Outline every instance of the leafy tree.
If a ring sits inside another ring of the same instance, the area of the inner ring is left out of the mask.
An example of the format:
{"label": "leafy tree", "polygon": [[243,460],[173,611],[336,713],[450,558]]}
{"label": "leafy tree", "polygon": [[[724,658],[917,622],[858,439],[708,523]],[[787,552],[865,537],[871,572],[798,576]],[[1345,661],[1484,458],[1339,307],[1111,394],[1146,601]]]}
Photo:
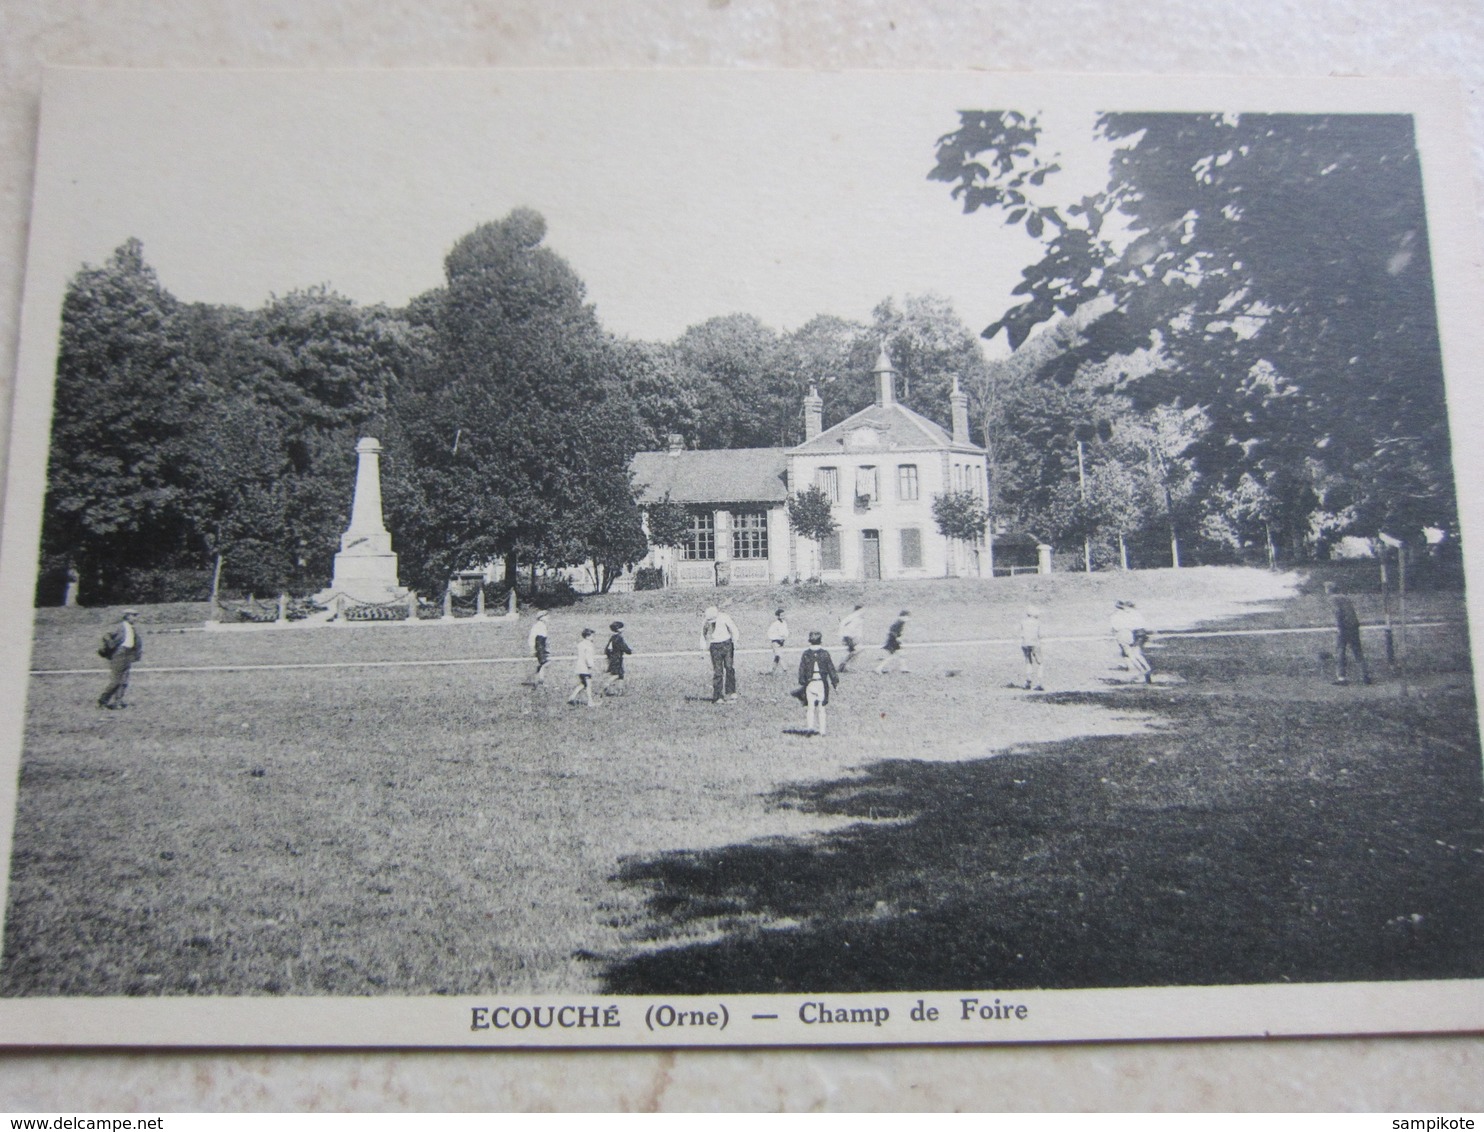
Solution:
{"label": "leafy tree", "polygon": [[1104,114],[1096,133],[1113,148],[1107,189],[1065,207],[1053,198],[1055,162],[1045,155],[1039,123],[1023,114],[973,111],[960,115],[959,129],[941,139],[932,177],[950,182],[967,212],[990,207],[1043,243],[1043,258],[1027,269],[1017,292],[1026,299],[985,330],[1020,346],[1037,326],[1101,298],[1112,306],[1040,374],[1065,383],[1084,365],[1144,349],[1156,351],[1161,362],[1123,388],[1141,410],[1160,405],[1201,406],[1211,424],[1190,455],[1211,490],[1230,489],[1246,474],[1298,491],[1273,518],[1274,537],[1296,554],[1313,545],[1311,514],[1349,515],[1356,529],[1453,527],[1456,520],[1419,170],[1409,117],[1361,115]]}
{"label": "leafy tree", "polygon": [[192,541],[184,504],[189,494],[184,452],[187,426],[203,404],[205,390],[186,348],[179,306],[144,261],[142,243],[131,238],[101,267],[84,267],[70,282],[63,301],[49,468],[42,532],[43,567],[76,568],[86,600],[103,601],[126,595],[122,589],[129,570],[151,567],[180,554]]}
{"label": "leafy tree", "polygon": [[617,399],[610,403],[614,354],[571,266],[543,244],[546,224],[536,212],[519,208],[500,221],[483,225],[458,241],[446,259],[447,287],[419,301],[416,317],[427,322],[433,335],[428,361],[399,394],[391,410],[405,457],[386,501],[413,571],[424,585],[441,585],[451,571],[503,557],[512,579],[519,565],[561,565],[582,560],[593,547],[632,544],[597,532],[591,500],[622,501],[627,520],[638,521],[628,483],[628,460],[644,438],[644,428]]}
{"label": "leafy tree", "polygon": [[779,335],[752,315],[736,314],[713,318],[689,328],[675,342],[675,352],[685,373],[682,383],[696,390],[700,405],[696,442],[701,449],[781,446],[798,442],[800,409],[803,392],[778,365]]}
{"label": "leafy tree", "polygon": [[983,542],[988,514],[979,495],[970,490],[948,491],[932,498],[932,512],[939,533],[945,537],[972,544]]}
{"label": "leafy tree", "polygon": [[872,335],[887,342],[888,353],[898,376],[897,396],[904,404],[932,420],[948,422],[949,396],[956,378],[969,395],[972,407],[984,384],[985,363],[980,343],[959,317],[948,299],[932,294],[906,296],[899,306],[894,299],[886,299],[873,310]]}
{"label": "leafy tree", "polygon": [[641,430],[637,440],[642,449],[657,449],[665,446],[670,435],[674,434],[690,440],[696,439],[701,429],[702,408],[695,370],[682,364],[675,348],[666,345],[615,338],[612,342],[617,393],[631,405]]}
{"label": "leafy tree", "polygon": [[787,506],[789,521],[794,531],[814,544],[810,554],[814,557],[810,577],[819,576],[818,546],[839,528],[834,516],[832,504],[828,495],[817,484],[811,486],[789,496]]}
{"label": "leafy tree", "polygon": [[685,544],[689,530],[689,513],[684,505],[672,500],[668,491],[663,499],[648,505],[645,509],[645,519],[649,544],[656,547],[677,548]]}

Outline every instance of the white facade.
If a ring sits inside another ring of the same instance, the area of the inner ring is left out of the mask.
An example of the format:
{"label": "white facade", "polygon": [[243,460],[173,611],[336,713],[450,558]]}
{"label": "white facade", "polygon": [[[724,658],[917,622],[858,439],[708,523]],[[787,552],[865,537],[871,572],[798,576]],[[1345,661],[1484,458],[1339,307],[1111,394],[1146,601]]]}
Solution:
{"label": "white facade", "polygon": [[971,490],[984,499],[987,489],[984,456],[930,448],[894,447],[863,437],[856,447],[843,447],[839,454],[797,453],[790,456],[790,481],[796,491],[817,485],[831,497],[838,530],[822,548],[799,537],[797,555],[801,576],[818,576],[826,580],[975,575],[980,572],[980,550],[940,536],[932,511],[932,498],[950,490]]}
{"label": "white facade", "polygon": [[[632,464],[642,505],[666,498],[685,505],[692,516],[692,534],[684,548],[653,550],[644,565],[663,567],[670,584],[694,586],[769,584],[791,579],[854,580],[991,575],[986,541],[967,543],[942,537],[931,509],[936,495],[967,490],[983,501],[988,495],[986,452],[968,441],[967,399],[956,387],[950,401],[952,433],[895,401],[895,375],[883,350],[876,366],[877,402],[827,430],[821,430],[822,401],[813,390],[805,401],[805,442],[793,448],[683,451],[676,440],[669,452],[639,453]],[[787,497],[816,485],[829,496],[838,531],[819,545],[792,532],[786,509]]]}

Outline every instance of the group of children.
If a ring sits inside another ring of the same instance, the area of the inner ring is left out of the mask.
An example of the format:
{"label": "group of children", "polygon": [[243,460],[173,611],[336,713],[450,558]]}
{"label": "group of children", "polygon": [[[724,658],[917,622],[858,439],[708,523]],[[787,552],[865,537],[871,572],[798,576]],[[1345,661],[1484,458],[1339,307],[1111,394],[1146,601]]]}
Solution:
{"label": "group of children", "polygon": [[[858,603],[839,623],[839,635],[847,654],[837,667],[818,630],[811,631],[797,670],[798,686],[792,693],[805,707],[805,732],[827,735],[827,708],[831,692],[859,653],[865,630],[865,607]],[[1149,636],[1132,601],[1117,601],[1112,620],[1112,633],[1135,678],[1152,683],[1152,669],[1142,649]],[[1044,691],[1044,669],[1040,607],[1027,607],[1020,625],[1020,643],[1024,665],[1024,689]],[[595,706],[594,684],[598,671],[594,629],[582,629],[573,670],[577,680],[566,703]],[[624,689],[625,658],[634,653],[624,636],[624,622],[616,620],[608,626],[611,634],[602,651],[606,661],[601,695],[621,695]],[[884,676],[894,667],[902,673],[911,672],[902,649],[911,613],[904,608],[890,624],[876,672]],[[527,639],[536,667],[528,686],[543,685],[550,659],[547,610],[539,611]],[[727,618],[722,666],[717,678],[720,685],[713,699],[733,699],[737,695],[735,674],[730,663],[737,636],[735,625]],[[778,608],[767,632],[774,659],[769,673],[775,676],[781,671],[789,630],[784,609]],[[703,640],[712,648],[715,663],[720,613],[712,606],[707,609]]]}
{"label": "group of children", "polygon": [[[802,654],[798,670],[798,687],[793,694],[806,706],[806,732],[827,734],[826,708],[831,688],[838,687],[839,677],[857,655],[864,634],[865,608],[859,604],[840,622],[840,636],[848,653],[837,669],[829,651],[823,645],[823,633],[817,630],[808,633],[809,646]],[[567,698],[567,704],[595,706],[594,687],[598,673],[594,629],[584,627],[579,638],[574,666],[575,684]],[[605,681],[599,692],[604,695],[622,695],[625,677],[625,658],[634,653],[624,636],[624,623],[616,620],[609,625],[610,636],[603,650],[606,660]],[[544,685],[550,660],[548,611],[540,610],[527,637],[535,664],[534,674],[525,683],[532,688]],[[911,612],[903,609],[891,624],[883,648],[885,655],[875,670],[884,676],[894,663],[900,672],[910,672],[901,649]],[[772,675],[782,670],[783,654],[789,632],[784,609],[778,608],[767,632],[773,653]],[[714,699],[733,699],[737,696],[735,675],[730,662],[737,635],[734,624],[727,618],[726,645],[722,683]],[[715,657],[720,616],[714,606],[707,609],[703,638]]]}
{"label": "group of children", "polygon": [[[574,671],[577,681],[567,698],[567,704],[575,705],[584,697],[589,707],[595,706],[593,687],[597,670],[593,628],[583,628],[579,641]],[[603,650],[607,661],[602,695],[622,695],[625,677],[625,658],[633,652],[623,635],[624,625],[623,621],[613,621],[609,627],[611,635]],[[536,664],[534,674],[527,684],[535,688],[543,685],[550,660],[548,614],[546,610],[540,610],[527,639]]]}

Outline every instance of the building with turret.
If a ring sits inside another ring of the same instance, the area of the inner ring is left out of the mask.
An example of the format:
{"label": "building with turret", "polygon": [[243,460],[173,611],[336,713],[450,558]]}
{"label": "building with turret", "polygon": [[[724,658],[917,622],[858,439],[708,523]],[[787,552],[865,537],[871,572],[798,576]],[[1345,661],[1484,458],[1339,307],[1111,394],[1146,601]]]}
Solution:
{"label": "building with turret", "polygon": [[[668,498],[685,506],[692,522],[683,548],[654,550],[645,564],[664,568],[672,585],[768,584],[802,577],[831,580],[990,575],[987,542],[969,544],[941,536],[932,512],[933,498],[951,491],[968,491],[985,500],[988,488],[986,451],[969,440],[968,399],[955,382],[949,401],[949,429],[897,402],[895,372],[882,346],[875,368],[876,403],[824,430],[823,400],[813,388],[803,400],[804,441],[796,447],[690,451],[674,436],[667,451],[638,453],[631,464],[641,506]],[[812,485],[820,488],[831,503],[838,530],[818,545],[792,532],[787,517],[787,497]]]}

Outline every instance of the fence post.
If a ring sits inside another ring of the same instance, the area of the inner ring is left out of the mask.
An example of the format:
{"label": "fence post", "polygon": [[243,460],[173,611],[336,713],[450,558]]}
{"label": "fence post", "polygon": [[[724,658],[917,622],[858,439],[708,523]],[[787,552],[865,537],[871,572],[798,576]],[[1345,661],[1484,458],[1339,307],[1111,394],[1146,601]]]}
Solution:
{"label": "fence post", "polygon": [[452,594],[451,585],[446,587],[442,605],[442,617],[449,620],[452,616]]}
{"label": "fence post", "polygon": [[485,602],[485,591],[482,583],[476,593],[476,608],[475,613],[477,617],[483,617],[486,611]]}
{"label": "fence post", "polygon": [[413,621],[417,620],[418,598],[415,592],[409,590],[407,597],[408,620]]}
{"label": "fence post", "polygon": [[287,623],[288,619],[287,611],[288,599],[286,592],[281,592],[278,599],[277,623]]}

